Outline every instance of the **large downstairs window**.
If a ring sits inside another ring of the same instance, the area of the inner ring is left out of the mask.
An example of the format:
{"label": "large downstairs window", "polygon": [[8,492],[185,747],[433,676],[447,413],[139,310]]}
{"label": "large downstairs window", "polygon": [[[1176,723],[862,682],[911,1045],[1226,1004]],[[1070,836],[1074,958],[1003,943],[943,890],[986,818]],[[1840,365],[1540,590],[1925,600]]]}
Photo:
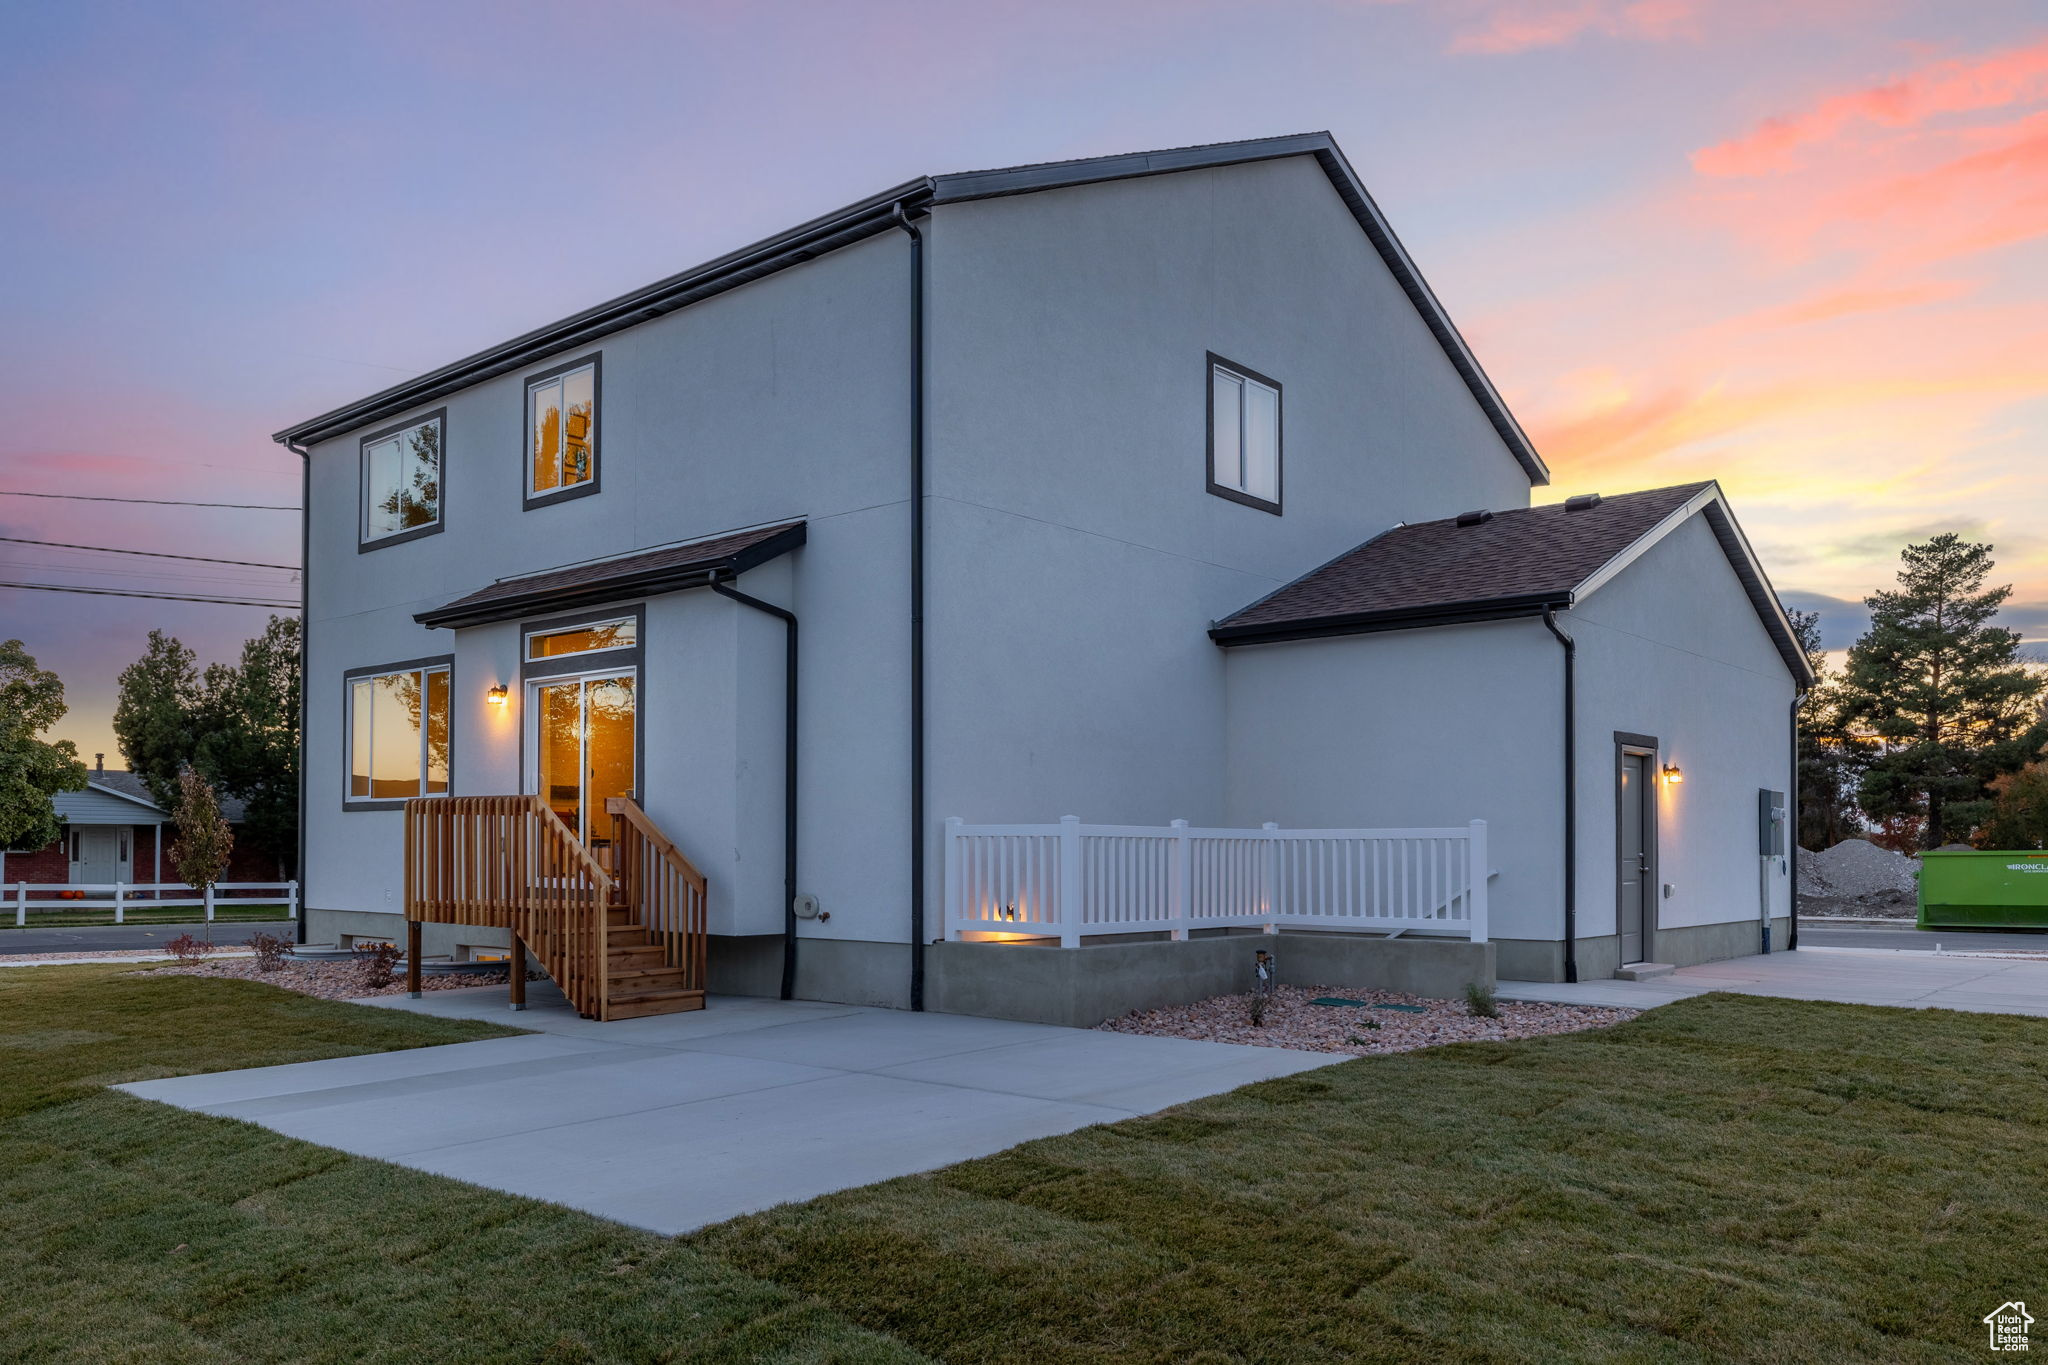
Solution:
{"label": "large downstairs window", "polygon": [[553,501],[597,490],[599,357],[591,356],[528,378],[526,388],[528,448],[526,497],[529,505]]}
{"label": "large downstairs window", "polygon": [[1209,358],[1209,491],[1227,499],[1277,514],[1281,512],[1281,388],[1278,382],[1212,354]]}
{"label": "large downstairs window", "polygon": [[441,530],[443,444],[445,408],[403,425],[373,434],[361,441],[362,493],[360,544],[364,550]]}
{"label": "large downstairs window", "polygon": [[445,661],[424,661],[383,671],[362,670],[348,676],[349,803],[395,801],[448,793],[450,764],[450,664]]}

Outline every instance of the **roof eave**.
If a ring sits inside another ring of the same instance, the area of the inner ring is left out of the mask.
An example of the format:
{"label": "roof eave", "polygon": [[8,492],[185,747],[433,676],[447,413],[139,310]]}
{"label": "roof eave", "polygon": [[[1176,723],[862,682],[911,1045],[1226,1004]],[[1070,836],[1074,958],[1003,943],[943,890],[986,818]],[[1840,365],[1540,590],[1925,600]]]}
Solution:
{"label": "roof eave", "polygon": [[288,447],[310,445],[415,408],[496,375],[520,368],[888,230],[899,202],[913,209],[930,200],[932,180],[921,177],[634,291],[272,434],[273,440]]}
{"label": "roof eave", "polygon": [[1216,644],[1225,647],[1466,624],[1538,616],[1547,608],[1560,611],[1571,607],[1574,597],[1568,589],[1541,592],[1412,608],[1239,625],[1216,625],[1208,633]]}
{"label": "roof eave", "polygon": [[786,530],[719,559],[618,577],[569,588],[541,588],[463,607],[456,605],[416,613],[413,620],[429,629],[452,629],[515,620],[544,611],[568,611],[602,604],[707,586],[719,577],[733,577],[805,544],[807,524],[799,523]]}

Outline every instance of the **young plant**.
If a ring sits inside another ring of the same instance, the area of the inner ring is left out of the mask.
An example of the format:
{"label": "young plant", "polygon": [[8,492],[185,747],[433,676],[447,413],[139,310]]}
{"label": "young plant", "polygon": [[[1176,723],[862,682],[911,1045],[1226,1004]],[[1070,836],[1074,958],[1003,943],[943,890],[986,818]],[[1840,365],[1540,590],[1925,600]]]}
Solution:
{"label": "young plant", "polygon": [[1477,1017],[1493,1019],[1500,1016],[1494,988],[1473,983],[1466,987],[1466,1001],[1469,1013]]}
{"label": "young plant", "polygon": [[1264,993],[1255,991],[1248,998],[1248,1011],[1250,1024],[1255,1027],[1263,1027],[1267,1008],[1270,1002],[1270,996]]}
{"label": "young plant", "polygon": [[352,951],[356,961],[365,967],[366,985],[373,989],[380,989],[389,985],[395,978],[396,965],[402,959],[402,952],[396,945],[388,942],[363,942],[354,945]]}
{"label": "young plant", "polygon": [[253,951],[258,970],[267,973],[279,970],[293,946],[291,941],[282,937],[261,932],[257,932],[245,941],[245,945]]}
{"label": "young plant", "polygon": [[195,938],[188,932],[166,943],[163,947],[183,966],[193,966],[204,962],[208,956],[216,950],[216,945],[209,941]]}
{"label": "young plant", "polygon": [[173,850],[174,866],[180,878],[189,886],[203,889],[217,882],[229,863],[234,842],[231,828],[221,814],[218,798],[211,784],[197,770],[188,765],[179,771],[177,804],[174,816],[178,839]]}

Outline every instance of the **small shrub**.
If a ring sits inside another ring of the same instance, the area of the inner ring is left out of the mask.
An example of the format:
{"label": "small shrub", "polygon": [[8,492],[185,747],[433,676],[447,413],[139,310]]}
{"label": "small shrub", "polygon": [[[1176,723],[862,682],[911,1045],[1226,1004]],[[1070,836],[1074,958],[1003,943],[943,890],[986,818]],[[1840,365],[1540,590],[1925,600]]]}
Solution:
{"label": "small shrub", "polygon": [[279,970],[293,946],[291,941],[282,937],[258,931],[245,941],[245,946],[253,951],[258,970],[265,973]]}
{"label": "small shrub", "polygon": [[395,978],[396,965],[402,959],[402,952],[395,944],[384,942],[356,943],[352,949],[355,960],[366,968],[366,984],[373,989],[389,986]]}
{"label": "small shrub", "polygon": [[189,932],[167,942],[164,946],[180,965],[191,966],[200,964],[216,950],[216,945],[209,941],[195,938]]}
{"label": "small shrub", "polygon": [[1466,1002],[1470,1013],[1475,1016],[1486,1018],[1499,1018],[1499,1011],[1494,988],[1473,983],[1466,987]]}
{"label": "small shrub", "polygon": [[1255,1027],[1263,1027],[1265,1015],[1271,998],[1264,993],[1254,992],[1248,998],[1248,1011],[1250,1024]]}

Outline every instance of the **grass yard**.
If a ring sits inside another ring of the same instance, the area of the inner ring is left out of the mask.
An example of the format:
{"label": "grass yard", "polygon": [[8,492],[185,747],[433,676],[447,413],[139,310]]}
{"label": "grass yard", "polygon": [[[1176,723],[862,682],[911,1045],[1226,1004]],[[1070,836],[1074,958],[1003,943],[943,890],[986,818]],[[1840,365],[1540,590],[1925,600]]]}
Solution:
{"label": "grass yard", "polygon": [[724,1265],[699,1250],[566,1210],[470,1187],[100,1089],[110,1082],[472,1040],[518,1031],[320,1001],[264,986],[200,978],[124,976],[126,969],[91,966],[0,970],[0,1360],[175,1365],[185,1362],[812,1362],[901,1362],[921,1359],[808,1300]]}
{"label": "grass yard", "polygon": [[[114,925],[113,906],[87,902],[62,903],[48,902],[27,910],[26,929]],[[143,902],[125,904],[123,911],[125,924],[201,924],[204,919],[203,907],[178,906],[160,907]],[[215,924],[248,924],[291,921],[285,904],[270,904],[217,901]],[[5,932],[16,928],[10,906],[0,905],[0,952],[5,952]]]}
{"label": "grass yard", "polygon": [[1614,1028],[1512,1043],[1476,1043],[1365,1060],[1251,1087],[1159,1116],[1040,1141],[928,1176],[890,1182],[709,1229],[694,1243],[739,1267],[835,1305],[850,1318],[951,1362],[1941,1361],[1979,1359],[1987,1347],[1980,1318],[2011,1298],[2048,1306],[2048,1020],[1817,1004],[1723,995],[1680,1002]]}
{"label": "grass yard", "polygon": [[1514,1043],[1478,1043],[1364,1060],[723,1225],[678,1242],[100,1090],[107,1081],[495,1036],[507,1030],[339,1006],[228,980],[135,977],[86,966],[0,973],[0,1358],[90,1361],[833,1361],[1228,1362],[1924,1361],[1977,1359],[1986,1342],[1978,1319],[2010,1298],[2048,1303],[2048,1021],[1708,996],[1609,1029]]}

